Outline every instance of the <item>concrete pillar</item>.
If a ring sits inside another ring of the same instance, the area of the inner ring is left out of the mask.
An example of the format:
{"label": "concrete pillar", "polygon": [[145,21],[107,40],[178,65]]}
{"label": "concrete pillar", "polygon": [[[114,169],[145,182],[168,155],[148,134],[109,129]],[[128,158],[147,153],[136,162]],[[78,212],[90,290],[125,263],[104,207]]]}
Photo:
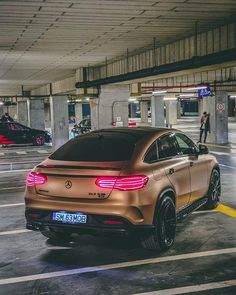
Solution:
{"label": "concrete pillar", "polygon": [[45,129],[45,123],[44,104],[44,100],[42,99],[30,99],[28,103],[29,109],[29,126],[32,128],[43,130]]}
{"label": "concrete pillar", "polygon": [[148,123],[148,101],[140,101],[140,105],[141,119],[141,123]]}
{"label": "concrete pillar", "polygon": [[130,90],[131,94],[137,96],[137,95],[141,95],[142,91],[141,84],[139,81],[138,83],[134,83],[130,85]]}
{"label": "concrete pillar", "polygon": [[5,110],[4,113],[7,112],[9,113],[10,117],[14,119],[16,122],[17,118],[17,105],[8,105],[10,106],[5,106]]}
{"label": "concrete pillar", "polygon": [[234,113],[235,115],[234,116],[236,122],[236,99],[234,99]]}
{"label": "concrete pillar", "polygon": [[4,113],[4,107],[3,103],[0,103],[0,119]]}
{"label": "concrete pillar", "polygon": [[82,103],[76,103],[75,106],[75,119],[76,123],[79,123],[83,118],[83,116]]}
{"label": "concrete pillar", "polygon": [[68,113],[68,109],[67,96],[57,96],[55,97],[51,96],[50,99],[51,120],[52,132],[52,149],[55,150],[57,149],[66,142],[68,141],[69,137],[69,127],[68,118],[69,114]]}
{"label": "concrete pillar", "polygon": [[45,128],[51,128],[51,117],[50,108],[50,104],[46,103],[44,106],[44,112],[45,124]]}
{"label": "concrete pillar", "polygon": [[181,103],[180,98],[177,102],[177,119],[181,119]]}
{"label": "concrete pillar", "polygon": [[199,99],[198,104],[198,112],[199,116],[203,116],[202,115],[204,111],[203,108],[204,108],[203,104],[204,106],[203,101],[203,99]]}
{"label": "concrete pillar", "polygon": [[164,95],[153,95],[151,99],[151,108],[152,126],[155,127],[163,127],[165,126],[164,117]]}
{"label": "concrete pillar", "polygon": [[130,118],[136,118],[136,112],[137,108],[135,103],[131,102],[130,103]]}
{"label": "concrete pillar", "polygon": [[111,128],[113,122],[116,122],[116,126],[128,126],[128,99],[130,94],[129,85],[106,85],[101,87],[100,93],[98,99],[90,99],[91,122],[91,126],[92,130],[104,128]]}
{"label": "concrete pillar", "polygon": [[93,98],[91,99],[90,100],[90,110],[91,114],[90,112],[91,122],[91,130],[95,130],[98,129],[99,123],[98,124],[99,112],[99,100],[100,102],[99,98]]}
{"label": "concrete pillar", "polygon": [[208,136],[207,141],[208,142],[219,144],[227,144],[228,142],[228,96],[227,92],[223,91],[217,91],[214,97],[210,97],[206,98],[203,99],[203,111],[205,111],[210,114],[210,126],[211,132]]}
{"label": "concrete pillar", "polygon": [[29,118],[28,120],[29,115],[28,108],[28,104],[27,100],[22,100],[24,101],[18,101],[17,104],[17,118],[18,122],[26,126],[30,125],[29,124]]}
{"label": "concrete pillar", "polygon": [[177,100],[167,100],[166,102],[165,100],[166,110],[166,125],[169,127],[173,127],[171,126],[177,124],[177,108],[178,104]]}

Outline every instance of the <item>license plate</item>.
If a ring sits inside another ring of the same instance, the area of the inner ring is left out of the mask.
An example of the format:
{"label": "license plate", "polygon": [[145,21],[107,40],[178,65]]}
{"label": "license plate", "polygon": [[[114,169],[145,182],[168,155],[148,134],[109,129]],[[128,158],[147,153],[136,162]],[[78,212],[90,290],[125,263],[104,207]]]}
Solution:
{"label": "license plate", "polygon": [[81,223],[85,224],[87,221],[87,215],[80,213],[76,213],[58,212],[53,212],[52,216],[52,220],[59,222],[66,223],[74,224],[77,223]]}

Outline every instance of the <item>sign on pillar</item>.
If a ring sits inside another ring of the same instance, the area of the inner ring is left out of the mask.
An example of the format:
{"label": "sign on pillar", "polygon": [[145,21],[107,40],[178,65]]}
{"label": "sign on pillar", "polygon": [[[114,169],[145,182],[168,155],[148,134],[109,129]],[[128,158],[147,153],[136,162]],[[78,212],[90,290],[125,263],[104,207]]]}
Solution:
{"label": "sign on pillar", "polygon": [[216,114],[216,143],[221,144],[227,144],[228,142],[228,96],[227,92],[223,91],[218,91],[220,92],[216,92],[215,98]]}
{"label": "sign on pillar", "polygon": [[204,98],[203,109],[203,111],[205,111],[210,114],[210,133],[207,139],[207,143],[208,142],[219,144],[227,144],[228,142],[228,96],[227,92],[223,91],[217,91],[215,95],[216,96]]}
{"label": "sign on pillar", "polygon": [[121,121],[121,117],[116,117],[116,119],[115,126],[118,127],[123,127],[124,125],[122,119]]}

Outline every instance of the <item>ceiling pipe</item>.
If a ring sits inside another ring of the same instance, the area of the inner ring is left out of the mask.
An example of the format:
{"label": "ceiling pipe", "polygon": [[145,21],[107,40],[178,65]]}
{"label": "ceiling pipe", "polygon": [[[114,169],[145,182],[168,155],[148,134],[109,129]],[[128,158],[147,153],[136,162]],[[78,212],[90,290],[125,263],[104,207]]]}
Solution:
{"label": "ceiling pipe", "polygon": [[177,85],[160,86],[142,86],[142,90],[157,90],[174,89],[185,89],[196,88],[200,88],[201,86],[205,87],[203,86],[215,87],[213,86],[220,87],[229,87],[236,86],[236,84],[221,84],[223,85],[215,84],[211,84],[205,83],[207,84],[197,85],[183,85],[175,86]]}
{"label": "ceiling pipe", "polygon": [[75,85],[76,88],[84,88],[97,87],[103,85],[118,83],[125,82],[129,82],[142,79],[148,77],[153,77],[152,80],[163,74],[172,74],[178,72],[189,70],[196,69],[207,66],[215,65],[224,63],[229,62],[236,61],[236,52],[235,48],[230,49],[214,53],[203,56],[196,56],[186,60],[182,60],[177,62],[152,67],[117,75],[106,77],[108,78],[102,78],[89,81],[77,82]]}

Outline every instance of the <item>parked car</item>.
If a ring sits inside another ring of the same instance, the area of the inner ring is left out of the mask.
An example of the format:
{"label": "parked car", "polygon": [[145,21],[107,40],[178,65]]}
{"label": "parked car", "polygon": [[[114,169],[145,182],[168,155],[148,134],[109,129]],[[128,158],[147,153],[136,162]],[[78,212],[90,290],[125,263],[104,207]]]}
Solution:
{"label": "parked car", "polygon": [[39,230],[45,236],[51,239],[70,239],[72,233],[133,234],[138,237],[145,248],[159,250],[166,250],[174,244],[176,228],[176,220],[182,219],[193,211],[203,206],[208,209],[214,208],[218,203],[221,190],[219,166],[214,156],[208,153],[207,147],[203,145],[197,145],[182,132],[172,129],[144,127],[132,128],[116,128],[93,131],[70,140],[29,173],[26,182],[26,192],[25,196],[27,228],[33,230]]}
{"label": "parked car", "polygon": [[12,145],[19,144],[31,144],[40,146],[50,142],[51,140],[51,136],[49,132],[42,130],[33,129],[16,122],[0,122],[0,145],[4,146],[14,144]]}
{"label": "parked car", "polygon": [[74,125],[73,129],[71,131],[73,135],[73,137],[74,137],[80,134],[86,133],[90,131],[91,131],[91,120],[89,119],[83,119],[83,120],[79,122],[80,123]]}

